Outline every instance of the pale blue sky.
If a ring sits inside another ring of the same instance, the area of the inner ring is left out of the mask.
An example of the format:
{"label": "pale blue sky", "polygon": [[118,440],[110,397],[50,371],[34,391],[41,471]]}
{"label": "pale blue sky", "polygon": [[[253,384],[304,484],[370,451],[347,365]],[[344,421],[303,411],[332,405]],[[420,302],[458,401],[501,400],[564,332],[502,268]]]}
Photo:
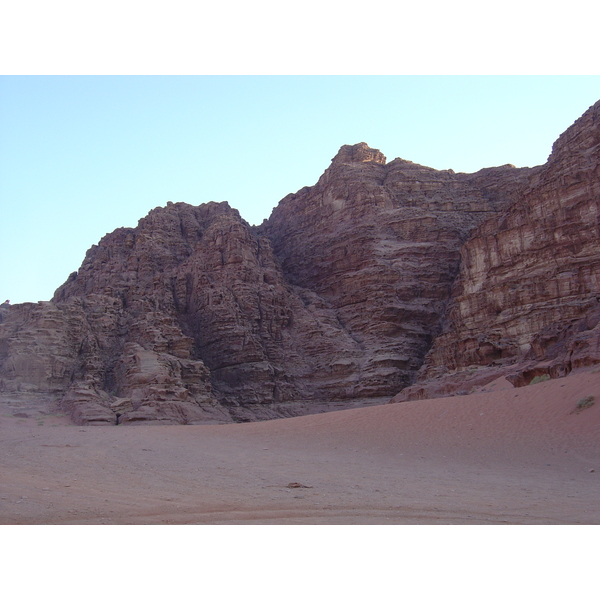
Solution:
{"label": "pale blue sky", "polygon": [[228,201],[250,224],[259,224],[284,195],[315,183],[341,145],[363,142],[381,150],[389,160],[399,157],[431,167],[467,172],[508,163],[526,167],[545,163],[555,139],[600,97],[600,76],[249,76],[136,77],[124,76],[0,76],[0,252],[0,302],[7,298],[13,302],[48,300],[71,272],[78,269],[88,248],[116,227],[132,227],[154,207],[179,201],[195,204],[211,201]]}

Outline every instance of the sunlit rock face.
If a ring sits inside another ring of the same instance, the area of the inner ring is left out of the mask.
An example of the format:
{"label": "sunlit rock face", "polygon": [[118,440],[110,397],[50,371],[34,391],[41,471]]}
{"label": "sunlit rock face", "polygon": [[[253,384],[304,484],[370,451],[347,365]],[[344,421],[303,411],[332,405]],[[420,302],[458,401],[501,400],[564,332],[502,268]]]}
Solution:
{"label": "sunlit rock face", "polygon": [[439,171],[397,158],[387,163],[385,155],[363,143],[342,147],[317,183],[284,198],[260,227],[250,227],[228,203],[172,204],[154,209],[133,228],[116,229],[89,250],[80,268],[57,290],[51,302],[0,305],[0,394],[42,396],[58,400],[77,423],[106,425],[125,424],[220,423],[292,416],[387,401],[403,390],[400,400],[459,392],[505,373],[517,386],[544,372],[554,377],[599,360],[599,140],[598,103],[558,139],[546,166],[518,169],[510,165],[485,169],[473,174]]}
{"label": "sunlit rock face", "polygon": [[[285,281],[267,238],[258,235],[225,203],[211,203],[195,207],[180,203],[153,210],[135,229],[115,230],[89,251],[79,273],[58,289],[53,300],[58,306],[76,299],[111,298],[118,306],[118,330],[113,322],[104,330],[94,331],[101,347],[111,348],[100,361],[104,368],[91,385],[112,394],[120,410],[131,405],[118,401],[130,398],[132,410],[121,413],[118,422],[129,423],[151,420],[185,422],[248,420],[293,414],[305,410],[301,403],[344,398],[344,390],[318,398],[315,390],[330,377],[330,362],[356,344],[335,320],[335,315],[310,290],[296,290]],[[95,353],[90,360],[99,360]]]}
{"label": "sunlit rock face", "polygon": [[303,189],[283,199],[260,229],[270,238],[286,279],[294,285],[313,291],[333,310],[339,323],[357,344],[334,365],[337,370],[352,373],[354,380],[353,396],[367,398],[391,396],[414,380],[414,376],[440,327],[453,280],[458,272],[461,246],[475,226],[512,202],[527,182],[532,169],[517,169],[509,165],[469,175],[436,170],[399,159],[387,163],[380,152],[360,144],[343,147],[315,186]]}
{"label": "sunlit rock face", "polygon": [[576,368],[600,362],[600,205],[600,103],[599,101],[558,138],[546,165],[533,172],[528,184],[508,208],[480,225],[461,249],[461,265],[441,335],[437,336],[419,376],[420,385],[403,393],[402,398],[423,394],[424,385],[430,386],[427,395],[447,393],[448,382],[464,374],[465,369],[516,366],[506,372],[516,385],[526,384],[536,375],[561,376]]}
{"label": "sunlit rock face", "polygon": [[267,238],[256,233],[229,205],[211,203],[195,207],[180,203],[153,210],[134,229],[117,229],[89,250],[80,270],[56,291],[52,302],[6,307],[0,327],[1,391],[8,393],[40,392],[62,395],[64,407],[81,423],[201,423],[276,417],[328,410],[331,402],[352,399],[352,375],[338,368],[356,343],[337,321],[334,312],[313,292],[292,287],[285,280]]}

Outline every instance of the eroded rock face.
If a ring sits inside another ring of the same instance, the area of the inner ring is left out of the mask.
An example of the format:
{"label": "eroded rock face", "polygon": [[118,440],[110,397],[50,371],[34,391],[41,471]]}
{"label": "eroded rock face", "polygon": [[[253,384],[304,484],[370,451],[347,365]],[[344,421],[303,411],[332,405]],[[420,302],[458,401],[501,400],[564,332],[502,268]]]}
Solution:
{"label": "eroded rock face", "polygon": [[337,368],[357,344],[342,328],[332,310],[314,293],[292,287],[284,279],[267,238],[259,236],[225,203],[194,207],[180,203],[153,210],[135,229],[117,229],[89,251],[79,271],[57,290],[52,302],[20,305],[3,309],[4,322],[0,324],[0,384],[4,393],[36,392],[57,394],[76,422],[98,424],[225,422],[292,415],[328,409],[328,403],[352,397],[353,375]]}
{"label": "eroded rock face", "polygon": [[358,344],[351,352],[336,364],[336,368],[353,373],[356,380],[354,397],[387,397],[414,381],[415,374],[440,327],[453,280],[458,272],[461,246],[475,226],[513,201],[527,181],[533,169],[517,169],[509,165],[469,175],[436,170],[398,159],[386,164],[383,155],[362,143],[352,147],[344,146],[316,185],[284,198],[260,229],[271,239],[287,281],[317,294],[333,309],[339,322]]}
{"label": "eroded rock face", "polygon": [[419,376],[419,386],[403,392],[403,399],[422,393],[423,386],[437,385],[440,390],[433,395],[440,395],[450,380],[457,380],[466,369],[493,367],[503,370],[516,385],[526,385],[537,375],[561,376],[576,368],[600,362],[600,205],[600,102],[597,102],[557,140],[547,163],[533,174],[527,186],[507,210],[481,224],[461,249],[461,266],[442,334],[438,336]]}
{"label": "eroded rock face", "polygon": [[226,203],[191,206],[180,202],[152,210],[135,228],[116,229],[89,250],[81,267],[56,292],[53,301],[0,306],[0,394],[41,394],[60,401],[78,424],[207,423],[276,418],[386,401],[405,388],[398,401],[473,390],[503,376],[521,386],[538,374],[562,375],[574,368],[600,362],[599,143],[599,102],[557,141],[547,165],[526,170],[507,165],[468,174],[434,170],[398,158],[388,163],[382,153],[363,144],[342,147],[318,182],[284,198],[261,227],[251,227]]}

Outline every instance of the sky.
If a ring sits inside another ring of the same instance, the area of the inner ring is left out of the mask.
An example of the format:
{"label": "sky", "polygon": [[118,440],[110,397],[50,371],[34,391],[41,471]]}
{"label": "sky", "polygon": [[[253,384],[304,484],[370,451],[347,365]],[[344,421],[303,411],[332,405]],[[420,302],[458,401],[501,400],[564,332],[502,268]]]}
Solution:
{"label": "sky", "polygon": [[0,295],[14,303],[48,300],[69,275],[78,269],[88,248],[117,227],[132,227],[152,209],[169,201],[195,204],[226,201],[251,224],[260,224],[283,197],[317,181],[342,145],[363,142],[382,151],[389,161],[398,157],[431,167],[466,172],[509,163],[519,167],[544,164],[557,137],[600,97],[600,76],[257,76],[0,76],[0,253]]}

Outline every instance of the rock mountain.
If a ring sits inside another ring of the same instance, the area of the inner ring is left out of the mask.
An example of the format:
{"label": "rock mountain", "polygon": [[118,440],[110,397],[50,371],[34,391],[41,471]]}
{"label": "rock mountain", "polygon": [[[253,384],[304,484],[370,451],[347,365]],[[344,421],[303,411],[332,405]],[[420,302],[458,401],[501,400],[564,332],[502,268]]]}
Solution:
{"label": "rock mountain", "polygon": [[556,141],[547,164],[534,168],[496,167],[469,174],[440,171],[397,158],[388,163],[382,153],[363,144],[342,147],[318,182],[284,198],[261,226],[250,226],[226,203],[193,206],[177,202],[153,210],[134,228],[116,229],[88,251],[80,268],[56,292],[52,301],[0,306],[0,395],[58,401],[79,424],[194,423],[245,421],[298,415],[353,406],[469,392],[502,375],[521,386],[537,375],[564,376],[574,369],[600,362],[600,105],[598,101]]}

